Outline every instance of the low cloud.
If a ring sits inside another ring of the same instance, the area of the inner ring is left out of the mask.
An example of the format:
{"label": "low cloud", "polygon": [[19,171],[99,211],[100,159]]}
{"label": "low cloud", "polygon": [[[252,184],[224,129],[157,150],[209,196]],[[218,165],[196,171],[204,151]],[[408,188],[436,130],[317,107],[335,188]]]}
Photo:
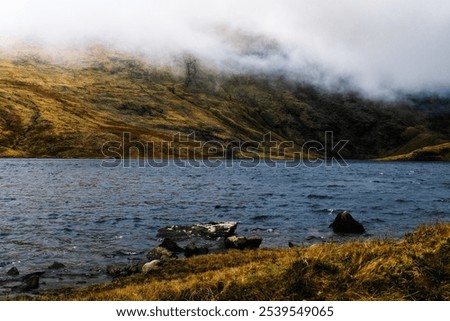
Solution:
{"label": "low cloud", "polygon": [[70,47],[102,42],[125,52],[137,52],[162,61],[174,56],[187,53],[197,56],[223,69],[252,70],[283,73],[295,78],[326,86],[349,86],[372,96],[391,94],[398,91],[415,92],[423,91],[450,92],[450,2],[442,0],[419,1],[393,0],[366,1],[348,0],[335,1],[315,0],[294,0],[274,1],[256,0],[238,1],[234,0],[220,1],[195,0],[185,1],[155,1],[133,0],[123,1],[89,0],[66,1],[48,0],[34,1],[16,0],[3,4],[0,13],[0,47],[7,51],[9,45],[18,41],[37,43],[45,46]]}

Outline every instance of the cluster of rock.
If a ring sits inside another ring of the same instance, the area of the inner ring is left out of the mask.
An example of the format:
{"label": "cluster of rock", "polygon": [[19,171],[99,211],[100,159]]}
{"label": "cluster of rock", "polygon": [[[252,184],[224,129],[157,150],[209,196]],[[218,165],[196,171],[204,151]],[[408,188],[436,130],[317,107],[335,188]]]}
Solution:
{"label": "cluster of rock", "polygon": [[[259,248],[262,242],[262,238],[258,236],[239,236],[235,234],[237,226],[237,222],[210,222],[212,223],[188,225],[174,225],[160,229],[156,236],[163,239],[162,243],[150,250],[147,254],[147,262],[142,262],[130,265],[118,265],[108,266],[107,273],[114,277],[125,276],[136,273],[147,273],[160,267],[162,262],[172,259],[177,259],[180,255],[188,258],[194,256],[207,254],[211,252],[211,248],[203,244],[199,246],[195,241],[213,241],[215,244],[214,252],[224,251],[228,249],[236,249],[240,250],[249,249],[255,249]],[[341,211],[336,217],[330,226],[336,234],[361,234],[365,232],[363,225],[357,221],[346,211]],[[185,242],[189,241],[183,248],[176,242]],[[289,247],[295,246],[290,242]]]}
{"label": "cluster of rock", "polygon": [[167,227],[159,229],[158,232],[157,237],[166,239],[170,239],[176,241],[187,239],[194,237],[200,237],[212,239],[217,238],[230,236],[234,235],[237,227],[237,222],[211,222],[204,224],[182,225],[174,225]]}
{"label": "cluster of rock", "polygon": [[[237,249],[241,250],[248,249],[258,249],[262,242],[262,238],[257,236],[244,237],[235,235],[237,224],[236,222],[212,222],[204,224],[184,225],[175,225],[163,228],[158,231],[157,237],[162,238],[162,243],[149,251],[146,256],[148,261],[129,265],[115,265],[107,267],[107,273],[114,277],[129,275],[135,273],[147,273],[160,267],[161,262],[172,259],[176,259],[181,256],[188,258],[194,256],[207,254],[211,252],[217,252],[224,251],[228,249]],[[183,248],[176,242],[187,243]],[[209,243],[212,247],[207,247]]]}
{"label": "cluster of rock", "polygon": [[[41,271],[30,273],[20,277],[20,272],[17,267],[12,267],[7,271],[6,275],[12,278],[7,281],[15,283],[18,285],[13,286],[12,289],[15,292],[25,292],[37,289],[39,288],[39,281],[41,277],[46,271]],[[48,267],[49,270],[53,270],[62,269],[66,266],[62,263],[56,261]]]}

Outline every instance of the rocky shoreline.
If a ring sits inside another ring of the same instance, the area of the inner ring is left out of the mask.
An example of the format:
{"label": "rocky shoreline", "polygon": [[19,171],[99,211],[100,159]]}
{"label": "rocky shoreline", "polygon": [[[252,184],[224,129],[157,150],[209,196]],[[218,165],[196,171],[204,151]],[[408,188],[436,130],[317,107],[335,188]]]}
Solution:
{"label": "rocky shoreline", "polygon": [[147,273],[156,268],[164,261],[181,257],[188,258],[194,256],[223,252],[229,249],[258,249],[264,239],[256,235],[248,236],[236,236],[237,222],[209,222],[209,223],[186,225],[174,225],[163,228],[158,231],[157,237],[163,241],[160,244],[149,251],[146,256],[147,260],[132,264],[118,264],[107,266],[107,273],[114,278],[123,276],[127,276],[136,273]]}
{"label": "rocky shoreline", "polygon": [[[145,259],[130,263],[112,264],[107,266],[104,273],[106,272],[105,278],[117,278],[139,273],[148,273],[159,268],[164,263],[169,260],[223,252],[230,250],[250,250],[258,249],[264,240],[259,235],[240,235],[236,234],[238,223],[233,221],[226,222],[212,222],[200,224],[167,226],[158,230],[157,237],[162,242],[148,251]],[[61,279],[58,275],[59,271],[66,272],[66,267],[64,263],[54,261],[47,269],[22,275],[17,267],[10,268],[6,273],[6,279],[0,279],[0,286],[11,289],[8,296],[27,295],[39,295],[40,280],[52,274],[52,278]],[[336,234],[361,234],[365,232],[364,227],[357,221],[346,210],[338,214],[330,226]],[[69,287],[80,286],[84,285],[83,277],[89,278],[88,274],[73,276],[73,284],[63,284]],[[298,246],[290,242],[289,247]]]}

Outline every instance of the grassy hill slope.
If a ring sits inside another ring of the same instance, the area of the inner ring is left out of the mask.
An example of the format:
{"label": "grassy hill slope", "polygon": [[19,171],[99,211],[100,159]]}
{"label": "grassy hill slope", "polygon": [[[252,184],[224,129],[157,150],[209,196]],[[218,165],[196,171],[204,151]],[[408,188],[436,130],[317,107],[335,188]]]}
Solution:
{"label": "grassy hill slope", "polygon": [[[153,65],[139,58],[97,48],[78,55],[76,63],[57,63],[37,55],[30,55],[0,58],[0,157],[103,157],[101,150],[103,143],[110,141],[122,141],[123,132],[131,133],[131,141],[155,141],[154,156],[159,157],[171,152],[157,142],[173,140],[173,135],[179,132],[187,135],[195,131],[197,140],[204,141],[214,140],[226,144],[235,141],[261,141],[264,134],[271,132],[273,140],[292,141],[296,144],[288,153],[300,150],[302,145],[309,140],[324,141],[324,131],[333,131],[335,141],[342,139],[350,141],[341,154],[348,158],[373,158],[408,152],[421,147],[449,142],[450,133],[433,126],[428,116],[407,103],[387,103],[370,101],[352,93],[332,93],[288,80],[278,75],[250,74],[226,74],[204,67],[192,57],[188,62],[195,63],[195,69],[187,69],[188,61],[181,61],[178,68]],[[127,155],[130,143],[124,148]],[[187,156],[187,151],[182,151],[183,156]],[[206,153],[198,149],[197,154]]]}
{"label": "grassy hill slope", "polygon": [[437,145],[424,147],[413,151],[409,153],[386,157],[380,160],[395,161],[450,161],[450,143],[445,143]]}

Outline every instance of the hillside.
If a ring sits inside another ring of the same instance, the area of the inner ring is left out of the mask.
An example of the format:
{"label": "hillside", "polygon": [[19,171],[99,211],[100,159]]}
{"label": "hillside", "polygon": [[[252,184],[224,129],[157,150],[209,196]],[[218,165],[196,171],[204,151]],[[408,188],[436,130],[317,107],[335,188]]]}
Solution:
{"label": "hillside", "polygon": [[429,146],[418,149],[406,154],[402,154],[383,158],[380,160],[395,161],[450,161],[450,143],[446,143],[433,146]]}
{"label": "hillside", "polygon": [[[300,150],[304,143],[311,140],[324,142],[324,131],[333,131],[335,143],[341,139],[350,141],[340,153],[347,158],[367,159],[408,153],[417,149],[450,141],[450,133],[445,119],[449,120],[448,101],[438,102],[437,114],[418,108],[426,104],[422,100],[406,99],[401,102],[376,102],[368,100],[355,93],[334,93],[289,80],[282,76],[251,73],[229,74],[205,67],[202,63],[191,57],[180,59],[177,66],[168,67],[149,63],[143,59],[99,48],[95,48],[83,53],[77,52],[75,62],[57,62],[36,54],[0,57],[0,157],[103,157],[101,150],[104,143],[113,141],[122,142],[123,133],[130,133],[130,141],[154,142],[154,157],[161,157],[171,153],[160,141],[173,141],[173,135],[179,132],[186,135],[195,132],[197,140],[204,142],[214,140],[232,147],[243,141],[261,141],[266,133],[271,132],[273,141],[294,141],[295,147],[286,151],[286,156]],[[192,157],[194,143],[190,141],[187,148],[180,152],[182,157]],[[222,153],[197,149],[195,155],[212,154],[229,156],[229,149]],[[138,145],[132,142],[123,149],[137,157],[136,149],[127,147]],[[246,156],[246,151],[235,156]]]}

